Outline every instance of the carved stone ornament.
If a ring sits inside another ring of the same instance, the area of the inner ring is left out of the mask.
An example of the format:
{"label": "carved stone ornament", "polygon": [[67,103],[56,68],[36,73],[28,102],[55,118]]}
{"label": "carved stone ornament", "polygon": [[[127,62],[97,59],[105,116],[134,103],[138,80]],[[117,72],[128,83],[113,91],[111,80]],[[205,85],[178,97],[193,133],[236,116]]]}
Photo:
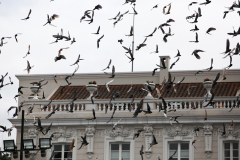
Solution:
{"label": "carved stone ornament", "polygon": [[205,149],[206,157],[210,158],[211,157],[212,149],[212,140],[213,128],[211,124],[207,124],[203,126],[203,129],[205,137]]}
{"label": "carved stone ornament", "polygon": [[87,152],[88,158],[91,159],[92,158],[94,153],[92,152]]}
{"label": "carved stone ornament", "polygon": [[213,130],[213,129],[212,125],[208,124],[203,126],[203,131],[206,132],[212,132]]}
{"label": "carved stone ornament", "polygon": [[206,151],[206,157],[210,158],[211,157],[211,153],[213,152],[210,151]]}
{"label": "carved stone ornament", "polygon": [[144,126],[144,133],[152,133],[153,131],[153,130],[152,126],[148,125]]}
{"label": "carved stone ornament", "polygon": [[49,137],[52,133],[56,132],[58,133],[54,134],[54,137],[52,137],[56,139],[63,138],[71,138],[76,136],[77,130],[74,128],[60,127],[55,128],[51,129],[48,133],[48,135]]}
{"label": "carved stone ornament", "polygon": [[88,134],[95,134],[95,128],[91,126],[89,126],[85,129],[85,133]]}
{"label": "carved stone ornament", "polygon": [[105,135],[111,137],[119,137],[117,136],[123,137],[127,137],[134,134],[134,129],[132,128],[123,128],[123,126],[119,126],[121,127],[116,127],[116,129],[112,131],[112,128],[107,128],[105,131]]}
{"label": "carved stone ornament", "polygon": [[146,146],[145,149],[145,156],[149,159],[151,157],[152,153],[152,151],[150,147],[150,143],[152,143],[152,136],[153,130],[152,126],[148,125],[145,125],[144,128],[145,145]]}
{"label": "carved stone ornament", "polygon": [[[226,127],[226,133],[227,134],[223,135],[220,133],[222,137],[226,137],[227,140],[236,140],[234,139],[240,135],[240,129],[235,127],[235,123],[230,129],[229,126],[231,125],[226,125],[225,129]],[[219,129],[219,132],[222,132],[223,130],[223,128]]]}
{"label": "carved stone ornament", "polygon": [[30,138],[34,138],[37,137],[38,133],[38,129],[37,131],[36,128],[30,128],[28,131],[28,135]]}
{"label": "carved stone ornament", "polygon": [[191,129],[189,128],[183,128],[182,124],[175,124],[177,125],[173,125],[173,127],[166,127],[165,130],[165,135],[168,135],[170,137],[183,136],[187,136],[191,133]]}

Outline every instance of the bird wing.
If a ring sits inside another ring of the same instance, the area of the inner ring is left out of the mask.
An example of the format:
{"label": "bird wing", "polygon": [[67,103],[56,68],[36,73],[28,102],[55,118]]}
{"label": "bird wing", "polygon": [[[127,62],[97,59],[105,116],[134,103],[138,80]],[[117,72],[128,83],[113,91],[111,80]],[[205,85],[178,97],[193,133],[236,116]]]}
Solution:
{"label": "bird wing", "polygon": [[130,35],[133,35],[133,26],[131,26],[130,33]]}
{"label": "bird wing", "polygon": [[100,40],[105,36],[103,35],[98,39]]}
{"label": "bird wing", "polygon": [[227,39],[226,44],[226,51],[228,51],[230,46],[230,42],[229,39]]}
{"label": "bird wing", "polygon": [[111,58],[110,60],[107,68],[111,65]]}
{"label": "bird wing", "polygon": [[62,55],[61,54],[61,51],[64,49],[68,49],[70,47],[65,47],[67,48],[61,48],[59,51],[58,56]]}
{"label": "bird wing", "polygon": [[201,15],[201,8],[199,6],[198,10],[198,14]]}
{"label": "bird wing", "polygon": [[29,17],[31,13],[31,8],[28,15],[28,17]]}
{"label": "bird wing", "polygon": [[157,94],[159,99],[161,96],[161,94],[158,88],[156,88]]}
{"label": "bird wing", "polygon": [[154,30],[152,33],[153,34],[156,32],[157,28],[156,26]]}
{"label": "bird wing", "polygon": [[70,150],[71,153],[74,147],[74,145],[75,139],[73,139],[71,144],[69,148]]}
{"label": "bird wing", "polygon": [[108,91],[109,93],[110,91],[110,90],[108,86],[110,83],[114,81],[114,79],[110,80],[107,84],[106,82],[106,87]]}
{"label": "bird wing", "polygon": [[171,3],[170,2],[168,12],[166,13],[170,14],[171,7]]}
{"label": "bird wing", "polygon": [[115,73],[115,68],[113,64],[112,71],[112,75],[116,74]]}
{"label": "bird wing", "polygon": [[93,108],[92,110],[94,119],[95,118],[96,118],[95,114],[95,110]]}
{"label": "bird wing", "polygon": [[218,78],[219,80],[220,74],[219,72],[215,78],[214,82],[217,82]]}
{"label": "bird wing", "polygon": [[147,38],[146,37],[142,44],[144,44],[146,42]]}

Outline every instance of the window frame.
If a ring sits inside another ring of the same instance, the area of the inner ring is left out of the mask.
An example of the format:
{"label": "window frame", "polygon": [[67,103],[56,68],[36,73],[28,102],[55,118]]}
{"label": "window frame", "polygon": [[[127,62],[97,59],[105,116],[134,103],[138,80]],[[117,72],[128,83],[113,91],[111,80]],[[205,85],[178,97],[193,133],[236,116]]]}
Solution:
{"label": "window frame", "polygon": [[[62,147],[61,154],[61,158],[62,156],[61,160],[65,160],[67,158],[64,158],[65,148],[64,150],[65,145],[69,145],[70,147],[71,143],[66,143],[64,144],[53,144],[52,146],[54,150],[54,146],[57,145],[61,145]],[[73,150],[72,153],[72,158],[71,159],[73,160]],[[57,151],[55,152],[59,152],[61,151]],[[70,152],[70,151],[69,150],[69,152]],[[53,159],[54,159],[54,158],[53,157]],[[60,159],[59,158],[59,160],[60,160]]]}
{"label": "window frame", "polygon": [[218,160],[224,160],[225,153],[224,152],[224,143],[230,143],[234,142],[236,143],[237,141],[239,150],[238,154],[240,158],[240,137],[233,137],[230,135],[227,137],[222,137],[219,133],[218,135]]}
{"label": "window frame", "polygon": [[130,143],[130,160],[134,159],[135,143],[135,141],[134,141],[132,136],[126,137],[111,137],[107,136],[106,138],[105,136],[104,145],[104,160],[111,160],[111,153],[109,152],[111,152],[110,148],[111,150],[110,146],[111,148],[110,144],[118,143],[122,143],[122,144],[126,143]]}
{"label": "window frame", "polygon": [[[121,157],[122,153],[123,150],[122,149],[122,144],[129,144],[131,148],[131,145],[132,144],[125,142],[123,143],[114,142],[110,143],[109,151],[110,150],[109,152],[110,154],[110,158],[111,160],[111,150],[112,152],[111,148],[111,144],[118,144],[119,146],[119,151],[118,149],[119,153],[119,159],[121,159],[122,155]],[[131,149],[130,147],[129,149],[130,155],[131,153]],[[129,158],[131,158],[131,155],[130,156]],[[132,159],[130,159],[130,160],[131,160]]]}
{"label": "window frame", "polygon": [[[64,142],[60,143],[58,143],[54,141],[52,142],[52,146],[51,150],[48,150],[47,152],[46,159],[48,160],[51,156],[52,152],[54,149],[54,145],[62,145],[62,154],[63,160],[64,160],[64,145],[71,145],[71,142],[69,141]],[[74,146],[75,146],[72,151],[72,160],[76,160],[77,148],[77,143],[75,140]]]}
{"label": "window frame", "polygon": [[189,143],[189,160],[194,159],[194,146],[193,148],[190,144],[192,144],[193,139],[194,141],[194,136],[191,136],[191,134],[188,136],[180,136],[170,137],[166,135],[163,136],[163,146],[168,146],[168,147],[163,147],[163,159],[168,159],[169,153],[169,147],[169,143],[173,142],[178,143],[188,142]]}
{"label": "window frame", "polygon": [[233,143],[238,143],[238,157],[234,157],[234,158],[238,158],[238,160],[240,156],[239,155],[239,141],[223,141],[223,159],[225,159],[225,143],[230,143],[230,160],[233,160]]}
{"label": "window frame", "polygon": [[169,152],[170,148],[170,143],[177,143],[178,145],[178,159],[179,160],[182,158],[180,157],[179,157],[181,154],[181,150],[179,148],[181,148],[180,144],[181,146],[181,143],[188,143],[189,147],[189,151],[188,149],[189,153],[189,158],[188,156],[189,160],[190,160],[190,146],[191,148],[189,141],[169,141],[168,144],[168,158],[172,155],[169,155],[170,150]]}

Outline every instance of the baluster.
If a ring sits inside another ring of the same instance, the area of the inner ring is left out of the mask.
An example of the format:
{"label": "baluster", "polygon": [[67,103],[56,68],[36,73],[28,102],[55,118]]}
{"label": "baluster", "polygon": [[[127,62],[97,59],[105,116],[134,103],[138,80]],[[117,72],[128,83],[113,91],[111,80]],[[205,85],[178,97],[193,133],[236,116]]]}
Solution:
{"label": "baluster", "polygon": [[60,105],[59,110],[60,111],[62,111],[62,104],[58,104]]}
{"label": "baluster", "polygon": [[223,103],[224,108],[226,108],[226,102],[224,100]]}
{"label": "baluster", "polygon": [[121,111],[125,110],[123,108],[124,105],[120,103],[119,106],[120,104],[121,110]]}
{"label": "baluster", "polygon": [[101,111],[101,104],[98,104],[98,111]]}
{"label": "baluster", "polygon": [[103,110],[104,112],[106,108],[105,105],[107,104],[103,104]]}
{"label": "baluster", "polygon": [[181,101],[180,103],[180,109],[184,109],[186,108],[183,108],[182,103]]}
{"label": "baluster", "polygon": [[53,110],[53,104],[51,104],[50,109],[51,113]]}
{"label": "baluster", "polygon": [[79,103],[75,105],[77,105],[76,111],[80,111],[79,107]]}
{"label": "baluster", "polygon": [[191,106],[191,102],[189,102],[189,106],[190,110],[192,107]]}
{"label": "baluster", "polygon": [[117,111],[121,110],[118,108],[120,108],[118,103],[117,105],[116,103]]}
{"label": "baluster", "polygon": [[[173,102],[170,102],[171,107],[168,109],[173,109]],[[168,102],[167,103],[168,105]]]}
{"label": "baluster", "polygon": [[202,102],[200,101],[198,101],[198,109],[202,108],[201,107],[200,103]]}
{"label": "baluster", "polygon": [[67,105],[67,104],[64,104],[64,108],[66,112],[68,108]]}
{"label": "baluster", "polygon": [[219,101],[217,101],[216,104],[217,105],[216,108],[219,108]]}
{"label": "baluster", "polygon": [[193,104],[195,108],[197,108],[196,101],[194,101]]}

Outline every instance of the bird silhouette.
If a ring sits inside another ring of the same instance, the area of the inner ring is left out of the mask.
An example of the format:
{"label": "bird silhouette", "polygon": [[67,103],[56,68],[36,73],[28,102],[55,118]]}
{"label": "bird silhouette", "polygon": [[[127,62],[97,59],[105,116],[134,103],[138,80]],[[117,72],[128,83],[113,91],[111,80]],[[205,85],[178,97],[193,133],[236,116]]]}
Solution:
{"label": "bird silhouette", "polygon": [[26,20],[30,18],[31,17],[29,17],[31,13],[31,8],[30,10],[27,17],[23,19],[20,20]]}

